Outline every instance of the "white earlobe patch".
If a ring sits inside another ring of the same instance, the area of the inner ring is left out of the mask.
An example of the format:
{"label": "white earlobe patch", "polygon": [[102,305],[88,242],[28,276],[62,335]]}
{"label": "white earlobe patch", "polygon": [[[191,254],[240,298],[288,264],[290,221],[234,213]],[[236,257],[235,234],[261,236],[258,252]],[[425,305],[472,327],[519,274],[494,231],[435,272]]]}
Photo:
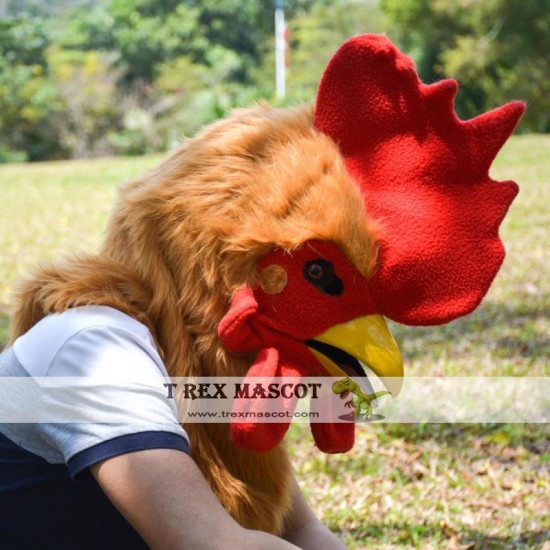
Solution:
{"label": "white earlobe patch", "polygon": [[262,270],[260,274],[260,283],[264,291],[268,294],[278,294],[286,287],[288,280],[288,276],[286,270],[278,264],[272,264]]}

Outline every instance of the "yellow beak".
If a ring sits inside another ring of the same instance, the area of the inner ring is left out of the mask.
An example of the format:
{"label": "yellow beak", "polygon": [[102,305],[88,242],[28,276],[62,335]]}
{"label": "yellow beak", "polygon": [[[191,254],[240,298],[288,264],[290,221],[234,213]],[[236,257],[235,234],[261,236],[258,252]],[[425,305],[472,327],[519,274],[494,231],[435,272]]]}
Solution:
{"label": "yellow beak", "polygon": [[[314,340],[341,350],[368,366],[381,380],[390,393],[395,396],[400,392],[403,381],[403,362],[397,345],[382,315],[377,314],[355,319],[346,323],[334,326],[315,338]],[[332,376],[337,377],[350,376],[341,368],[330,357],[308,345],[311,351]]]}

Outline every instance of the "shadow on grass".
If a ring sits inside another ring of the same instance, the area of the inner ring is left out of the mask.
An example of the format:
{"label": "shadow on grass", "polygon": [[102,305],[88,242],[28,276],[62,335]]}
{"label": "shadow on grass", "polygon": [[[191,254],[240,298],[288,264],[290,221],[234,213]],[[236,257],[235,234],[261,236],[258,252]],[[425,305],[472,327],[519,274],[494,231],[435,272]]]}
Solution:
{"label": "shadow on grass", "polygon": [[471,341],[473,345],[486,345],[489,337],[495,350],[500,350],[508,356],[512,354],[524,358],[538,357],[550,351],[550,335],[545,331],[538,328],[534,323],[547,318],[550,301],[550,295],[542,294],[535,296],[524,292],[514,294],[510,300],[503,302],[485,301],[481,307],[473,313],[450,323],[436,327],[408,327],[400,325],[392,325],[398,341],[403,341],[403,346],[407,349],[407,357],[411,360],[421,358],[430,353],[430,346],[466,339]]}
{"label": "shadow on grass", "polygon": [[412,443],[418,443],[429,439],[447,447],[466,449],[472,448],[476,440],[482,440],[488,443],[492,443],[516,446],[521,445],[534,454],[541,455],[550,453],[550,425],[546,424],[387,424],[381,437],[399,438]]}
{"label": "shadow on grass", "polygon": [[[423,548],[435,542],[441,543],[453,537],[468,549],[483,550],[512,550],[528,548],[542,547],[543,543],[550,541],[550,530],[525,531],[507,536],[490,536],[480,530],[472,529],[463,529],[455,534],[444,527],[434,524],[412,525],[404,523],[368,523],[358,529],[340,531],[339,536],[366,544],[367,542],[373,545],[391,541],[392,543],[407,546],[412,545],[419,548]],[[356,546],[359,548],[371,546]]]}

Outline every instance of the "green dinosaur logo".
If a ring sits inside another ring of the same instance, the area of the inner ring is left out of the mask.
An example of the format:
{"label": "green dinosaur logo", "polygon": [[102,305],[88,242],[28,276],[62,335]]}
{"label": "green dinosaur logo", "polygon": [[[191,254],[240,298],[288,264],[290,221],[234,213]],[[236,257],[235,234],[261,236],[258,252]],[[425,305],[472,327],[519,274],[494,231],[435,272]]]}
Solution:
{"label": "green dinosaur logo", "polygon": [[361,389],[358,384],[354,382],[348,376],[344,379],[334,382],[332,386],[332,391],[343,399],[346,399],[351,393],[351,399],[345,403],[345,407],[353,408],[354,412],[350,413],[350,417],[346,417],[346,419],[361,419],[367,421],[376,420],[382,418],[378,415],[372,415],[373,411],[372,402],[381,396],[391,393],[387,391],[381,391],[370,394],[365,394]]}

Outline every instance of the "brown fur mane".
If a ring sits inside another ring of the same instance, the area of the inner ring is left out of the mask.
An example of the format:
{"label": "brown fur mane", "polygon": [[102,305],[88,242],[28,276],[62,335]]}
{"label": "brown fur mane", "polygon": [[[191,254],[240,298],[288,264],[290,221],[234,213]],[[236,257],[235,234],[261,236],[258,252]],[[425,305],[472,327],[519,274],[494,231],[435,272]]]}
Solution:
{"label": "brown fur mane", "polygon": [[[220,345],[216,328],[236,290],[257,281],[256,261],[276,246],[291,250],[310,239],[334,240],[363,274],[370,276],[377,255],[373,227],[366,217],[359,187],[349,178],[335,143],[313,129],[311,108],[276,110],[264,104],[236,112],[229,118],[214,124],[186,143],[156,169],[123,188],[103,246],[98,255],[72,258],[42,269],[22,285],[17,297],[17,306],[11,329],[11,340],[26,331],[44,315],[85,304],[109,305],[126,313],[147,325],[156,339],[171,376],[233,376],[245,373],[252,359],[228,354]],[[283,448],[262,455],[237,449],[229,439],[228,424],[191,424],[186,427],[191,437],[193,456],[222,503],[240,524],[280,534],[290,500],[290,466]]]}

